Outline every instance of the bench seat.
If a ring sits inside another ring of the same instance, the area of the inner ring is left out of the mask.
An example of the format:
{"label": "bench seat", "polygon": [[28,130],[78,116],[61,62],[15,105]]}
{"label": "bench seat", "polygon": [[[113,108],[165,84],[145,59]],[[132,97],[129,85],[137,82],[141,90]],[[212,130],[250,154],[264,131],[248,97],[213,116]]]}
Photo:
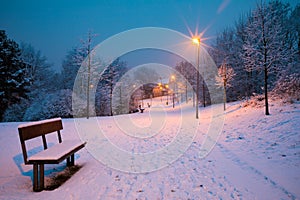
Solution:
{"label": "bench seat", "polygon": [[46,164],[59,164],[59,163],[85,146],[86,142],[79,141],[73,140],[65,140],[64,142],[56,144],[53,146],[28,158],[28,164],[33,164],[37,163],[37,164],[41,163]]}

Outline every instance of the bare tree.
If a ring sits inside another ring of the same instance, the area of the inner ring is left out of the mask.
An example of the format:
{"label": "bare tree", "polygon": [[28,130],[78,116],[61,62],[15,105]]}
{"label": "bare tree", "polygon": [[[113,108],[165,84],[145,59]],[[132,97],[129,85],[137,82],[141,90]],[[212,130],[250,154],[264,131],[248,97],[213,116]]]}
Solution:
{"label": "bare tree", "polygon": [[233,78],[235,75],[235,73],[232,67],[228,66],[228,65],[225,60],[219,68],[218,71],[218,75],[216,77],[216,81],[218,86],[223,87],[224,91],[224,111],[226,110],[226,106],[227,98],[226,89],[229,87],[231,87],[231,84],[230,84],[233,79]]}

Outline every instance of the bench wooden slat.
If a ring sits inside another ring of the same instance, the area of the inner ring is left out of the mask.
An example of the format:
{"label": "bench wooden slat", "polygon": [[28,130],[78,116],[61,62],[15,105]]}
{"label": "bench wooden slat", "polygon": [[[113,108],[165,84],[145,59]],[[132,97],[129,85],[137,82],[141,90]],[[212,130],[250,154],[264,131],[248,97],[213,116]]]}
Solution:
{"label": "bench wooden slat", "polygon": [[47,120],[43,120],[41,121],[28,123],[18,126],[19,133],[20,137],[23,141],[27,140],[43,135],[61,130],[63,129],[62,122],[61,118],[53,118],[55,119]]}
{"label": "bench wooden slat", "polygon": [[73,154],[77,151],[85,146],[86,142],[70,140],[66,140],[62,143],[60,143],[53,146],[28,158],[28,163],[31,164],[37,163],[52,164],[57,164],[68,157]]}

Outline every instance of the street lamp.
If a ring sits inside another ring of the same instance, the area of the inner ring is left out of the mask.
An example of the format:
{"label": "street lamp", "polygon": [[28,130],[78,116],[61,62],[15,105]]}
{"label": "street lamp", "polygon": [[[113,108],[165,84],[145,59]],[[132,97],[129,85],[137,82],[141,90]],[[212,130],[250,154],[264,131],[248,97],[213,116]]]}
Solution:
{"label": "street lamp", "polygon": [[200,38],[193,38],[192,40],[194,44],[200,45]]}
{"label": "street lamp", "polygon": [[197,82],[196,89],[196,119],[198,119],[199,118],[198,113],[198,109],[199,93],[199,68],[200,68],[199,66],[200,62],[199,64],[200,48],[200,38],[194,38],[192,39],[193,43],[197,45],[197,80],[196,84]]}

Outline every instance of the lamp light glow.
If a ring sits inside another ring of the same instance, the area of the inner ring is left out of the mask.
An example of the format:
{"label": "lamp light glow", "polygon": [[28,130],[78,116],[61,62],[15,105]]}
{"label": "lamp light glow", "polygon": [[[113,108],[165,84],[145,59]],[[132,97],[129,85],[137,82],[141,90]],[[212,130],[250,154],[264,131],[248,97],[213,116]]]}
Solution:
{"label": "lamp light glow", "polygon": [[199,45],[200,43],[200,38],[193,38],[192,40],[194,44],[195,44]]}

